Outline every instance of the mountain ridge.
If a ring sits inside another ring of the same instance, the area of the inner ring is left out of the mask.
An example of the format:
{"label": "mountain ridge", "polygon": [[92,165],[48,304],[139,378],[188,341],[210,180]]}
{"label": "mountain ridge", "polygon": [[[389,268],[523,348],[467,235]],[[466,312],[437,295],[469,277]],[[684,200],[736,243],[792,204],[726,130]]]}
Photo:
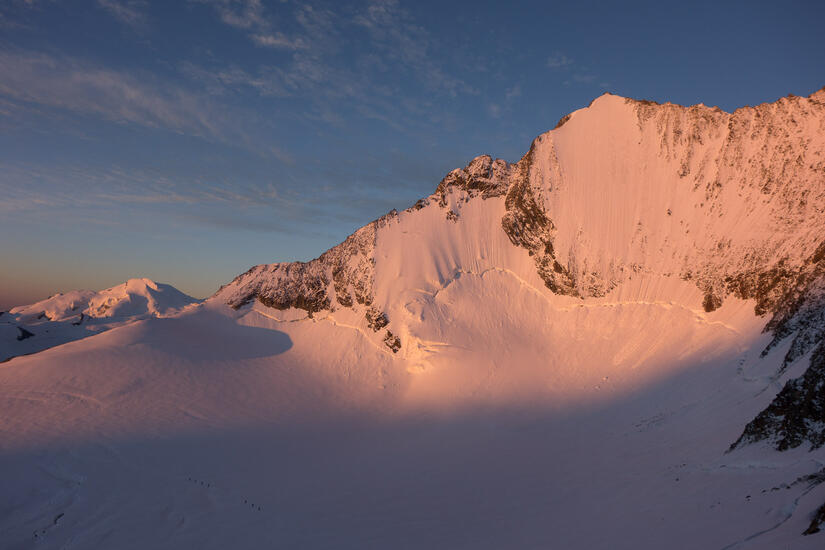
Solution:
{"label": "mountain ridge", "polygon": [[[466,206],[477,201],[503,202],[493,216],[511,245],[526,252],[540,281],[553,294],[583,300],[603,298],[620,290],[634,279],[679,279],[697,287],[702,300],[690,304],[711,314],[732,297],[753,301],[755,315],[768,317],[764,330],[774,336],[762,352],[763,356],[787,338],[793,339],[775,376],[779,378],[790,364],[809,352],[825,338],[825,141],[825,87],[805,97],[790,95],[769,103],[739,108],[730,113],[700,104],[687,107],[604,94],[585,107],[566,115],[555,128],[536,137],[527,153],[515,164],[483,154],[447,174],[431,194],[400,213],[394,210],[367,225],[313,261],[258,265],[220,289],[210,300],[222,301],[237,309],[256,301],[267,307],[292,313],[291,318],[348,308],[361,312],[361,322],[377,332],[394,353],[410,351],[403,343],[409,332],[393,310],[394,293],[376,293],[376,272],[387,259],[375,252],[390,226],[415,224],[410,219],[436,209],[442,218],[440,227],[463,226]],[[450,251],[437,271],[436,287],[477,260]],[[825,428],[803,429],[807,439],[819,442]],[[820,391],[807,391],[807,404],[825,402]],[[763,435],[782,447],[782,437],[774,430]],[[529,279],[520,259],[514,273]],[[751,427],[741,441],[759,440]],[[423,247],[419,257],[439,254]],[[376,329],[371,317],[387,320]],[[433,281],[430,273],[413,286]],[[394,247],[407,247],[403,239],[392,242]],[[470,231],[469,242],[480,238]]]}

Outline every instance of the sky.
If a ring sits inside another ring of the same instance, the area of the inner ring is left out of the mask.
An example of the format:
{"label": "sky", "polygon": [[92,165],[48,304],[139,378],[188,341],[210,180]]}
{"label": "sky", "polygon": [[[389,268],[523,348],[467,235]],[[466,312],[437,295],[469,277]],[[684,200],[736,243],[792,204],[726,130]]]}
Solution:
{"label": "sky", "polygon": [[517,162],[537,135],[552,128],[560,118],[607,91],[629,97],[676,103],[717,105],[728,111],[791,94],[807,95],[825,85],[825,1],[758,2],[518,2],[470,1],[388,0],[296,2],[283,0],[3,0],[0,4],[0,310],[40,300],[56,292],[80,288],[98,290],[140,276],[171,284],[195,297],[206,297],[254,264],[313,259],[359,227],[394,208],[403,209],[432,192],[445,173],[482,154]]}

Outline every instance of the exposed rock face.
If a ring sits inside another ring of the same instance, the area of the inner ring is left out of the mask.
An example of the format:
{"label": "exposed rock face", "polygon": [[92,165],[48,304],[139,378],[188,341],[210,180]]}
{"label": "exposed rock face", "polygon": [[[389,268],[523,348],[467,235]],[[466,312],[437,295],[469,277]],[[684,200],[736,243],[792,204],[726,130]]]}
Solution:
{"label": "exposed rock face", "polygon": [[[822,445],[823,340],[825,336],[825,89],[806,97],[791,97],[730,113],[702,105],[687,107],[604,95],[585,108],[565,116],[553,130],[537,137],[522,160],[513,164],[484,155],[447,174],[434,191],[400,215],[438,219],[441,234],[475,238],[459,231],[466,222],[463,204],[493,204],[489,224],[499,226],[513,246],[528,251],[536,273],[552,293],[585,300],[606,295],[637,276],[679,278],[695,285],[705,297],[697,305],[709,313],[723,306],[730,296],[755,301],[755,314],[766,317],[766,328],[773,336],[763,355],[789,337],[793,340],[777,374],[815,348],[809,371],[788,383],[772,405],[750,424],[736,445],[769,437],[780,448],[790,448],[805,440]],[[407,333],[386,314],[391,303],[376,303],[376,243],[383,228],[401,219],[395,211],[369,224],[313,261],[256,266],[221,289],[215,297],[238,309],[254,300],[276,309],[299,308],[310,314],[349,307],[359,312],[366,328],[382,334],[384,345],[397,353]],[[444,269],[462,271],[464,265],[446,265]]]}
{"label": "exposed rock face", "polygon": [[766,439],[772,441],[779,451],[797,447],[807,440],[813,450],[825,444],[825,341],[821,341],[812,355],[809,367],[800,378],[789,380],[771,404],[749,423],[740,437],[731,447],[732,449],[743,444]]}
{"label": "exposed rock face", "polygon": [[401,343],[400,339],[388,330],[385,335],[383,342],[393,353],[397,353],[401,347]]}
{"label": "exposed rock face", "polygon": [[818,508],[813,517],[809,526],[803,534],[805,535],[809,535],[817,533],[821,531],[820,526],[825,523],[825,503]]}
{"label": "exposed rock face", "polygon": [[472,160],[466,168],[453,170],[439,183],[434,194],[441,206],[446,206],[446,196],[452,189],[458,189],[466,192],[468,199],[480,196],[485,199],[504,195],[507,191],[513,169],[512,165],[500,159],[493,160],[489,155],[483,155]]}
{"label": "exposed rock face", "polygon": [[783,361],[781,372],[791,363],[801,357],[825,337],[825,240],[818,250],[801,265],[791,268],[780,267],[755,275],[755,282],[748,283],[738,279],[733,283],[734,293],[744,298],[752,298],[758,300],[754,310],[760,315],[771,313],[772,317],[764,329],[773,333],[774,338],[762,352],[763,356],[787,337],[793,336],[793,341]]}
{"label": "exposed rock face", "polygon": [[311,262],[292,262],[255,266],[215,293],[217,297],[236,309],[256,300],[269,307],[281,310],[293,308],[306,310],[310,314],[334,308],[336,303],[342,307],[352,307],[355,303],[368,306],[373,302],[374,257],[373,252],[377,230],[398,214],[394,211],[363,227],[347,238],[343,243],[332,248]]}
{"label": "exposed rock face", "polygon": [[366,313],[365,316],[369,328],[376,332],[387,326],[389,324],[389,320],[386,314],[374,308],[369,308]]}
{"label": "exposed rock face", "polygon": [[[455,191],[464,192],[464,200],[469,200],[479,196],[483,199],[487,199],[501,196],[507,193],[512,178],[514,166],[501,159],[494,160],[488,154],[474,158],[465,168],[454,169],[441,180],[433,194],[416,202],[408,211],[416,211],[435,203],[442,208],[446,208],[448,195]],[[457,221],[457,213],[451,210],[445,215],[452,221]]]}
{"label": "exposed rock face", "polygon": [[[501,221],[502,227],[512,243],[528,250],[529,254],[535,258],[537,271],[549,289],[555,293],[576,296],[580,296],[574,276],[555,259],[553,245],[554,225],[541,201],[541,190],[533,188],[531,173],[536,143],[534,142],[530,150],[517,165],[516,177],[507,194],[505,204],[507,211]],[[553,159],[553,166],[558,167],[558,162]]]}
{"label": "exposed rock face", "polygon": [[788,381],[772,403],[747,425],[743,433],[731,448],[762,440],[769,440],[779,451],[797,447],[806,441],[810,442],[812,450],[825,444],[825,282],[822,245],[817,252],[803,265],[789,272],[775,270],[757,275],[755,285],[736,286],[735,292],[742,297],[757,299],[756,312],[773,314],[764,331],[773,333],[773,338],[762,352],[763,358],[773,348],[788,337],[793,338],[777,375],[782,374],[789,365],[813,349],[809,367],[801,377]]}

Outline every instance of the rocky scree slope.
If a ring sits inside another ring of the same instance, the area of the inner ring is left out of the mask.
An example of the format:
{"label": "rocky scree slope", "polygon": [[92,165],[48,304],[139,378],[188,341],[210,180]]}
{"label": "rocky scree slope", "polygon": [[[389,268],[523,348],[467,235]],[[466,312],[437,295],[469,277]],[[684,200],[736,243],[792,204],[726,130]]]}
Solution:
{"label": "rocky scree slope", "polygon": [[[765,439],[781,450],[808,442],[815,448],[825,443],[825,151],[825,88],[807,97],[788,96],[773,102],[727,112],[703,105],[684,106],[635,100],[606,94],[560,120],[555,129],[536,138],[525,156],[514,165],[485,155],[446,175],[433,193],[402,213],[393,211],[364,227],[313,261],[258,265],[221,288],[213,298],[238,309],[254,302],[279,310],[302,309],[309,315],[345,308],[360,312],[365,326],[383,334],[383,341],[394,353],[404,349],[389,315],[392,303],[378,303],[376,289],[391,284],[376,277],[376,247],[390,224],[409,224],[424,212],[439,211],[444,224],[462,225],[462,206],[482,200],[499,206],[490,209],[489,224],[498,224],[512,246],[528,253],[536,273],[551,293],[586,300],[606,296],[634,277],[677,278],[695,285],[704,297],[698,306],[709,312],[719,308],[729,296],[755,301],[754,313],[766,319],[765,331],[773,336],[762,355],[789,339],[791,343],[776,373],[777,380],[789,365],[811,354],[806,374],[787,383],[774,402],[750,423],[733,447]],[[433,231],[430,239],[444,238],[445,231]],[[392,243],[402,255],[404,243]],[[465,269],[456,259],[455,271]]]}

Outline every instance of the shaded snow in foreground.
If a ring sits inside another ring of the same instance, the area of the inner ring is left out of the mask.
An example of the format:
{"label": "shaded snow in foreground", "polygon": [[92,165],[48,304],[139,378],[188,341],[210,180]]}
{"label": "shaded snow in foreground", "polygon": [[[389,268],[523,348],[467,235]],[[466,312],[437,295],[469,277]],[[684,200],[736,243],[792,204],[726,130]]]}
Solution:
{"label": "shaded snow in foreground", "polygon": [[[741,548],[773,548],[792,540],[794,548],[819,548],[818,535],[801,537],[825,491],[793,480],[822,468],[822,453],[778,453],[761,445],[723,454],[749,417],[770,399],[769,371],[748,345],[761,336],[745,302],[714,313],[731,330],[722,330],[696,311],[673,314],[671,306],[645,303],[579,308],[531,301],[532,290],[503,274],[494,283],[478,276],[478,291],[493,306],[505,298],[526,301],[552,320],[543,350],[520,346],[545,324],[504,316],[489,347],[480,341],[472,351],[451,350],[424,371],[410,369],[357,330],[326,319],[279,322],[250,307],[237,313],[214,304],[172,318],[145,320],[32,356],[15,358],[0,367],[0,411],[5,427],[0,464],[4,512],[0,524],[9,548],[47,547],[186,548],[304,547],[308,548],[419,547],[722,548],[764,531]],[[593,345],[566,351],[567,366],[552,351],[563,326],[574,326]],[[682,341],[705,341],[668,366],[656,354],[675,345],[667,319],[676,324]],[[599,336],[596,330],[622,318],[636,321]],[[457,291],[455,281],[440,295],[448,309]],[[448,340],[467,329],[457,318],[454,333],[444,326]],[[534,357],[543,354],[551,362],[537,368]],[[640,330],[651,347],[632,340]]]}

